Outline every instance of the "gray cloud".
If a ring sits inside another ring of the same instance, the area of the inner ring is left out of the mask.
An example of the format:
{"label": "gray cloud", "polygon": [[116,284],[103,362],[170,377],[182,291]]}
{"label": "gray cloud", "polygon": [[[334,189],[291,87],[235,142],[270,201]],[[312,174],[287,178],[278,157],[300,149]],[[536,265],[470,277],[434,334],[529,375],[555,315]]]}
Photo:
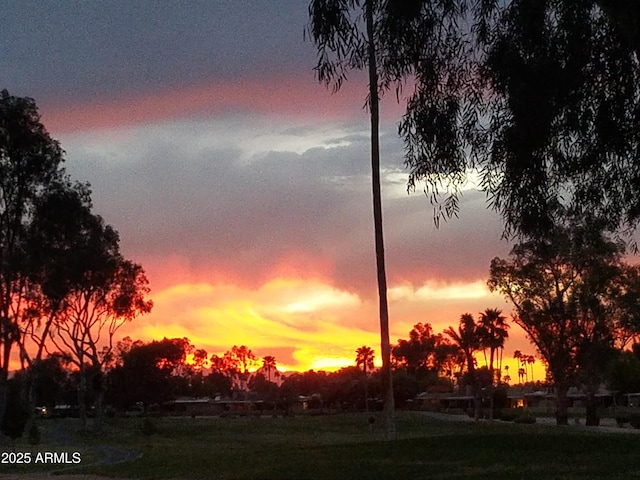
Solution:
{"label": "gray cloud", "polygon": [[[256,286],[267,279],[279,265],[299,259],[298,267],[303,273],[310,258],[326,265],[337,286],[368,296],[375,292],[375,276],[368,140],[364,125],[336,126],[334,135],[325,135],[324,141],[300,154],[289,151],[258,151],[243,144],[241,139],[270,132],[277,137],[295,127],[285,123],[265,125],[248,115],[241,123],[237,118],[169,123],[144,129],[139,127],[112,139],[77,135],[61,140],[68,153],[68,168],[75,178],[92,182],[97,211],[120,231],[126,254],[156,263],[176,254],[187,260],[191,269],[206,276],[207,272],[222,271],[233,279]],[[471,193],[464,197],[461,217],[435,229],[431,220],[431,206],[422,194],[406,195],[395,177],[384,189],[391,194],[385,200],[385,231],[390,282],[408,281],[418,285],[430,278],[460,280],[486,278],[489,260],[501,250],[498,241],[501,229],[499,219],[486,212],[481,194]],[[386,171],[401,172],[401,146],[390,129],[385,135]],[[301,138],[312,131],[312,126],[297,126]]]}

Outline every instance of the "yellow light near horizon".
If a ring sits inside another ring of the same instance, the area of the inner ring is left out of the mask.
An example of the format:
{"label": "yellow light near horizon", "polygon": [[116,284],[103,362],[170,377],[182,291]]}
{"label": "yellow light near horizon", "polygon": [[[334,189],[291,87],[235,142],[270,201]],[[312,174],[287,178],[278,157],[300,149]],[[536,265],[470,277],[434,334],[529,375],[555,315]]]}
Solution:
{"label": "yellow light near horizon", "polygon": [[329,371],[338,370],[342,368],[355,365],[354,359],[350,359],[345,357],[317,357],[310,360],[309,367],[307,370],[311,369],[316,370],[325,370]]}

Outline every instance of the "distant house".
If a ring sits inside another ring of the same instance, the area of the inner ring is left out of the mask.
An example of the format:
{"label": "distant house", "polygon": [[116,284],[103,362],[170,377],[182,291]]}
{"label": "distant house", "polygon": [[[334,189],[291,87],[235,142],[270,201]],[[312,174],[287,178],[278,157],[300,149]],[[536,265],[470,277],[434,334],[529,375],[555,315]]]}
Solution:
{"label": "distant house", "polygon": [[629,393],[624,395],[624,397],[626,400],[626,406],[631,407],[640,407],[640,393]]}
{"label": "distant house", "polygon": [[214,399],[207,397],[198,398],[182,397],[177,399],[166,402],[162,405],[162,412],[170,415],[199,416],[210,416],[226,414],[236,414],[240,415],[263,412],[263,400],[236,400],[217,397]]}

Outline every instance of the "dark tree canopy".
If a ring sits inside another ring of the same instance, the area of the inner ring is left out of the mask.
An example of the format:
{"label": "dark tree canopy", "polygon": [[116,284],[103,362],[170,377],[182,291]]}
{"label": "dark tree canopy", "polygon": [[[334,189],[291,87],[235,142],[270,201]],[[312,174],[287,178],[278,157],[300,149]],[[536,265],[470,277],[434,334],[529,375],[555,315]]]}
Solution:
{"label": "dark tree canopy", "polygon": [[[24,313],[18,307],[27,294],[25,279],[30,266],[27,260],[27,234],[34,217],[35,207],[52,183],[62,179],[64,175],[62,168],[63,152],[58,143],[51,138],[41,122],[35,103],[32,99],[12,96],[4,89],[0,94],[0,347],[0,380],[6,380],[11,350],[20,337],[19,324]],[[3,405],[0,400],[0,412]]]}
{"label": "dark tree canopy", "polygon": [[557,390],[559,402],[557,420],[559,424],[567,422],[566,395],[569,387],[587,379],[596,379],[604,372],[621,327],[620,318],[628,319],[634,312],[623,312],[628,303],[619,301],[629,289],[637,290],[637,285],[626,285],[624,271],[629,268],[621,261],[625,246],[609,239],[603,232],[602,225],[577,222],[556,227],[544,237],[521,242],[513,248],[509,259],[496,258],[492,261],[489,288],[503,294],[515,307],[514,322],[524,330],[545,363]]}
{"label": "dark tree canopy", "polygon": [[640,218],[640,72],[638,53],[630,38],[638,34],[619,17],[620,9],[612,6],[612,2],[589,0],[565,1],[514,0],[506,3],[482,1],[472,2],[459,10],[457,37],[468,42],[458,50],[460,61],[445,63],[446,55],[436,51],[440,62],[417,63],[416,89],[399,130],[406,143],[406,162],[410,170],[410,187],[425,180],[427,191],[438,208],[437,219],[457,213],[460,190],[470,171],[479,171],[482,189],[487,193],[492,206],[505,218],[507,233],[537,234],[551,227],[560,211],[559,204],[574,213],[588,211],[608,220],[608,229],[634,226]]}

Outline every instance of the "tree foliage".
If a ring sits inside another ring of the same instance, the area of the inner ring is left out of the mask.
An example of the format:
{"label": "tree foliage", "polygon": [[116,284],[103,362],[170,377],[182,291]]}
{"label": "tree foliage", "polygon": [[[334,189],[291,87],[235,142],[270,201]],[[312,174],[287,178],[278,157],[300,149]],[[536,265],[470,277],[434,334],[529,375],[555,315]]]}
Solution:
{"label": "tree foliage", "polygon": [[481,345],[484,349],[488,348],[490,352],[490,358],[488,366],[490,372],[495,372],[494,367],[494,361],[496,352],[502,352],[505,342],[508,337],[508,332],[509,326],[506,322],[506,317],[502,316],[502,311],[498,309],[489,308],[480,313],[480,317],[478,323],[478,332],[480,336]]}
{"label": "tree foliage", "polygon": [[0,94],[0,414],[3,410],[6,393],[5,383],[7,378],[12,348],[21,340],[21,322],[30,313],[25,307],[29,293],[28,233],[34,221],[34,210],[41,199],[48,191],[51,184],[64,178],[64,172],[61,167],[63,152],[58,142],[52,139],[41,122],[35,102],[29,98],[14,97],[4,90]]}
{"label": "tree foliage", "polygon": [[397,368],[401,368],[423,380],[430,375],[437,376],[441,374],[451,377],[456,366],[462,363],[458,347],[452,344],[441,334],[434,334],[431,324],[418,322],[410,331],[408,339],[399,339],[397,343],[392,350],[392,354],[395,360]]}
{"label": "tree foliage", "polygon": [[456,29],[451,41],[457,47],[458,59],[450,62],[445,52],[435,51],[438,62],[416,62],[416,87],[400,127],[406,146],[406,163],[410,170],[410,188],[422,180],[437,207],[436,216],[442,218],[457,213],[459,196],[470,171],[479,171],[481,188],[486,192],[492,205],[505,219],[507,232],[534,234],[546,231],[557,219],[559,203],[575,214],[588,211],[607,220],[609,229],[634,225],[640,218],[640,105],[637,15],[635,31],[623,7],[616,2],[588,0],[566,1],[513,0],[509,2],[458,2]]}
{"label": "tree foliage", "polygon": [[356,357],[355,362],[357,367],[361,367],[365,375],[373,371],[374,365],[375,354],[374,350],[367,346],[360,346],[356,351]]}
{"label": "tree foliage", "polygon": [[567,388],[576,382],[579,372],[587,372],[585,378],[596,378],[596,372],[603,372],[607,362],[604,353],[614,346],[618,315],[621,309],[618,300],[620,275],[624,268],[621,258],[625,248],[621,243],[610,240],[603,232],[602,224],[574,220],[570,225],[558,225],[543,238],[537,238],[515,245],[508,260],[496,258],[492,261],[489,283],[490,290],[497,290],[513,303],[516,310],[513,321],[524,330],[546,364],[557,390],[559,401],[557,423],[567,423],[566,401]]}
{"label": "tree foliage", "polygon": [[146,407],[172,399],[179,393],[179,383],[175,381],[179,373],[184,371],[184,366],[188,352],[193,347],[187,338],[166,338],[162,340],[155,340],[148,343],[138,342],[131,342],[130,348],[121,349],[118,364],[110,373],[110,382],[113,388],[109,395],[115,405],[121,408],[131,408],[141,401]]}

